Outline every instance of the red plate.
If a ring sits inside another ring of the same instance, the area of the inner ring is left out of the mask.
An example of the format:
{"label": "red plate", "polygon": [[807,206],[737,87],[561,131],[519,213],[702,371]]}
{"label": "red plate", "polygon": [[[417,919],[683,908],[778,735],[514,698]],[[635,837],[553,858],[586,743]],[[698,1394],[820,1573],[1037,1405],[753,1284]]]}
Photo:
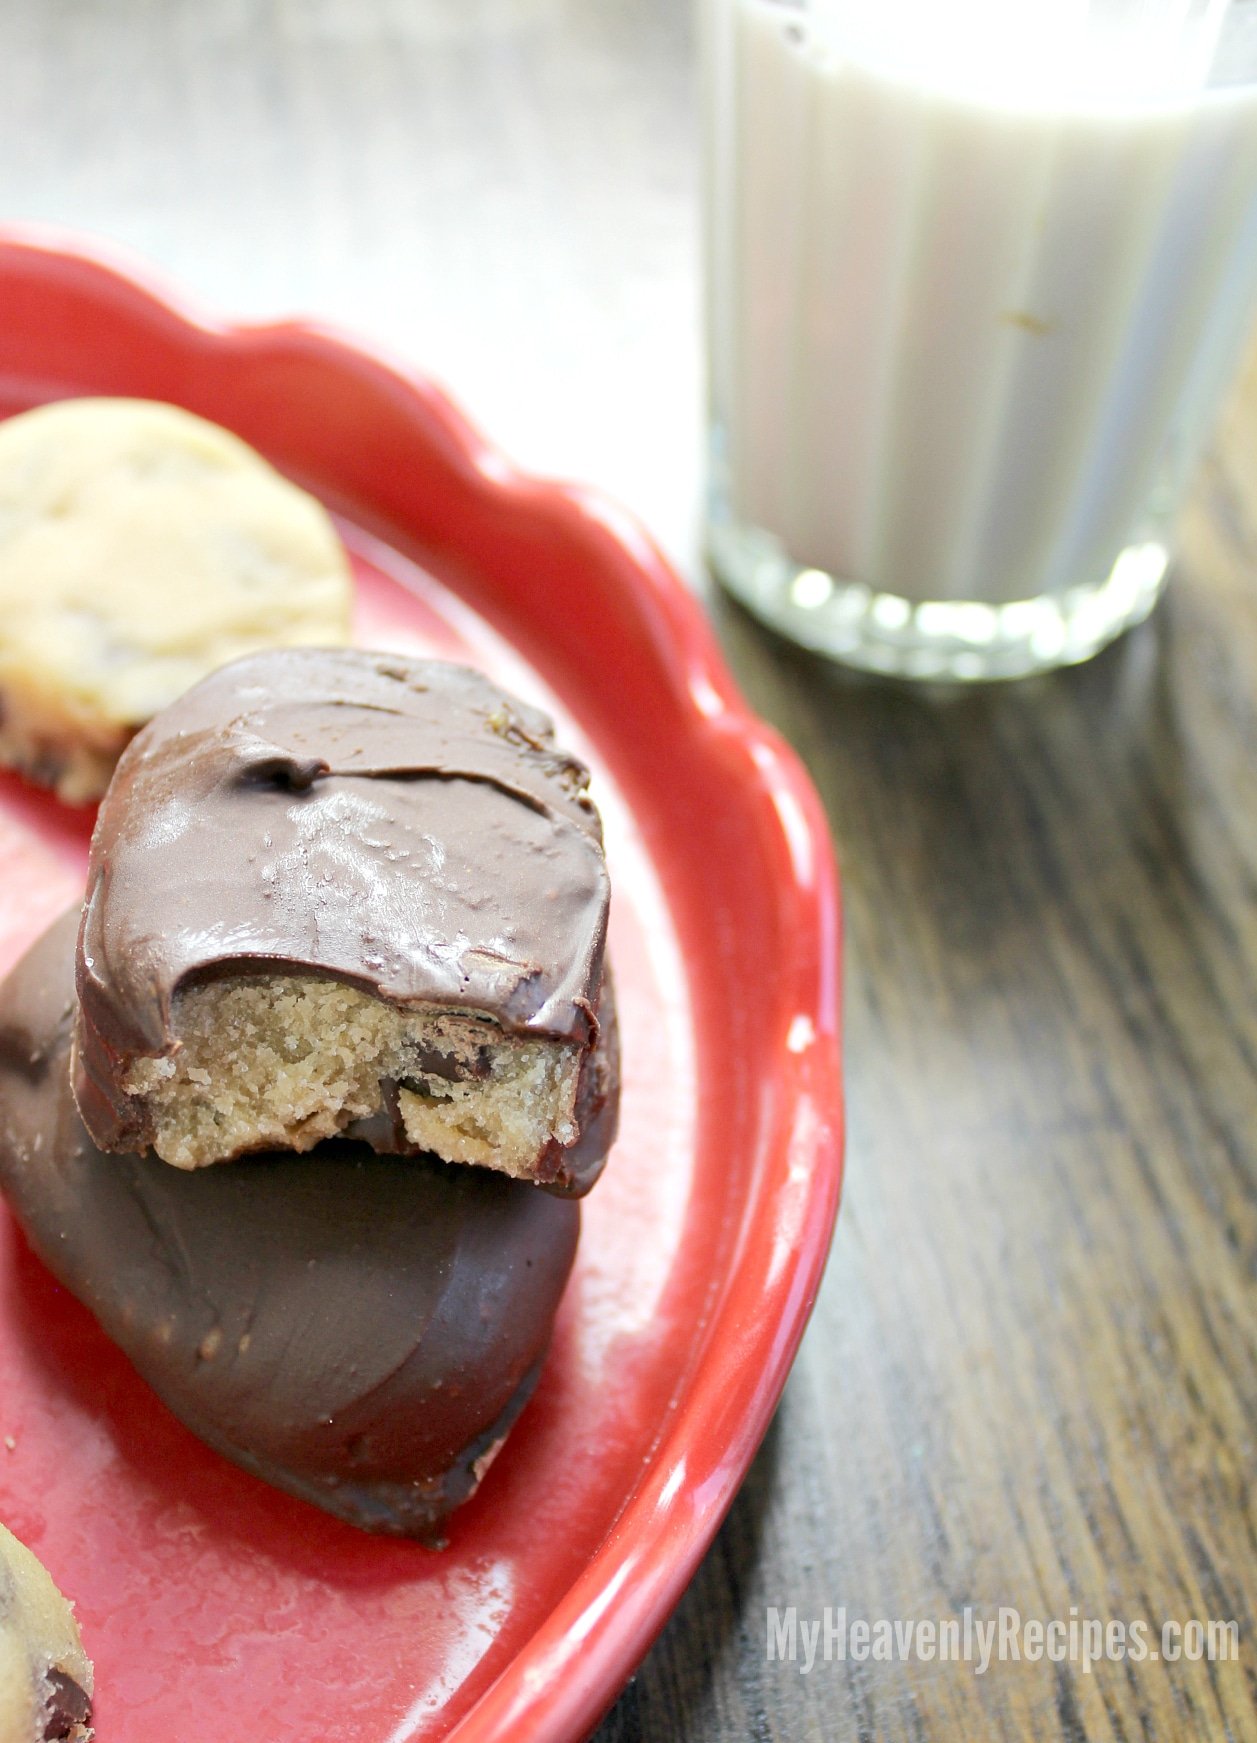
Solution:
{"label": "red plate", "polygon": [[[455,1518],[445,1553],[368,1537],[270,1489],[209,1452],[168,1415],[76,1302],[53,1283],[0,1215],[0,1512],[73,1596],[97,1673],[100,1743],[218,1743],[244,1737],[341,1743],[582,1737],[640,1660],[708,1545],[769,1422],[817,1288],[836,1211],[841,1166],[836,883],[823,813],[793,754],[739,700],[698,607],[633,520],[588,491],[522,477],[425,381],[310,326],[218,327],[62,237],[0,235],[0,413],[66,394],[122,394],[172,400],[236,430],[341,514],[360,580],[359,640],[464,658],[551,708],[594,767],[615,888],[612,934],[626,1061],[623,1132],[605,1178],[588,1201],[579,1259],[539,1391],[475,1500]],[[89,822],[9,777],[0,777],[0,970],[81,890]]]}

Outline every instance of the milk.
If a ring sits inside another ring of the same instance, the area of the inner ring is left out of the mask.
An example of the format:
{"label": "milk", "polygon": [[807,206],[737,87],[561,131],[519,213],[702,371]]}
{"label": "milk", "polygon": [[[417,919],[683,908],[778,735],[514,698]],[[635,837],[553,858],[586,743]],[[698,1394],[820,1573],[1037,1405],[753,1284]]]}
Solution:
{"label": "milk", "polygon": [[733,26],[709,44],[708,303],[712,411],[733,523],[772,534],[794,564],[907,601],[1020,601],[1104,583],[1131,541],[1162,533],[1237,357],[1257,288],[1257,102],[1253,86],[1118,100],[952,80],[816,39],[799,14],[769,0],[729,0]]}

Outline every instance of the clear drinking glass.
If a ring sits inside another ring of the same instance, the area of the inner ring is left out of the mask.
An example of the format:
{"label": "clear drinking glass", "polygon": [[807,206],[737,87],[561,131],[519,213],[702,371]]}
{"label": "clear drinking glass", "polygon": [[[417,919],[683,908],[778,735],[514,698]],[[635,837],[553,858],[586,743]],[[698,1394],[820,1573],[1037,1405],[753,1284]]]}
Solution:
{"label": "clear drinking glass", "polygon": [[1241,349],[1257,297],[1257,0],[819,0],[702,0],[706,177],[706,301],[711,437],[708,551],[721,582],[755,614],[795,641],[857,666],[923,678],[1002,678],[1084,659],[1150,611],[1165,581],[1175,509]]}

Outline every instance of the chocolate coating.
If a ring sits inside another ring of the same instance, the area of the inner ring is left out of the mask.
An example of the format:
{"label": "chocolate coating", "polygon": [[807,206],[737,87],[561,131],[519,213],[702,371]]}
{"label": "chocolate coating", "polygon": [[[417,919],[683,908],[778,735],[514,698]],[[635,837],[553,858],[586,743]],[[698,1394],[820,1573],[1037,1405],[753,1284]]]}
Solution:
{"label": "chocolate coating", "polygon": [[[510,1033],[577,1043],[584,1051],[578,1106],[583,1132],[566,1152],[552,1141],[537,1176],[576,1193],[593,1183],[614,1132],[618,1079],[612,1036],[597,1047],[609,891],[598,816],[586,793],[587,770],[555,746],[551,722],[466,668],[353,650],[274,651],[234,662],[198,685],[144,728],[122,757],[94,833],[78,966],[80,1000],[75,1085],[84,1119],[102,1149],[144,1150],[154,1135],[121,1082],[134,1059],[172,1050],[171,999],[194,978],[266,968],[330,975],[398,1006],[430,1005],[488,1015]],[[400,1121],[374,1121],[356,1133],[377,1148],[405,1148]]]}
{"label": "chocolate coating", "polygon": [[188,1174],[147,1156],[102,1154],[83,1127],[68,1083],[76,915],[54,925],[0,987],[0,1182],[34,1249],[58,1278],[83,1301],[175,1414],[211,1445],[270,1481],[366,1529],[430,1537],[442,1518],[474,1490],[481,1466],[528,1396],[547,1347],[579,1232],[579,1206],[491,1171],[379,1156],[360,1144],[330,1142],[302,1157],[275,1154]]}

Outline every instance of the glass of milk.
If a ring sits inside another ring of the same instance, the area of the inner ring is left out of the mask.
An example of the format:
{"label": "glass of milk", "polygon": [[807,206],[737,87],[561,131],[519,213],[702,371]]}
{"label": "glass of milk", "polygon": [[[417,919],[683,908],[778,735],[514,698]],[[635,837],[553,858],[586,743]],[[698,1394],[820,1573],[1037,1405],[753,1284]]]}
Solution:
{"label": "glass of milk", "polygon": [[793,640],[856,666],[925,679],[1009,677],[1085,659],[1151,610],[1165,581],[1175,509],[1235,366],[1257,301],[1257,0],[701,0],[705,91],[707,320],[712,452],[708,547],[718,577],[754,613]]}

